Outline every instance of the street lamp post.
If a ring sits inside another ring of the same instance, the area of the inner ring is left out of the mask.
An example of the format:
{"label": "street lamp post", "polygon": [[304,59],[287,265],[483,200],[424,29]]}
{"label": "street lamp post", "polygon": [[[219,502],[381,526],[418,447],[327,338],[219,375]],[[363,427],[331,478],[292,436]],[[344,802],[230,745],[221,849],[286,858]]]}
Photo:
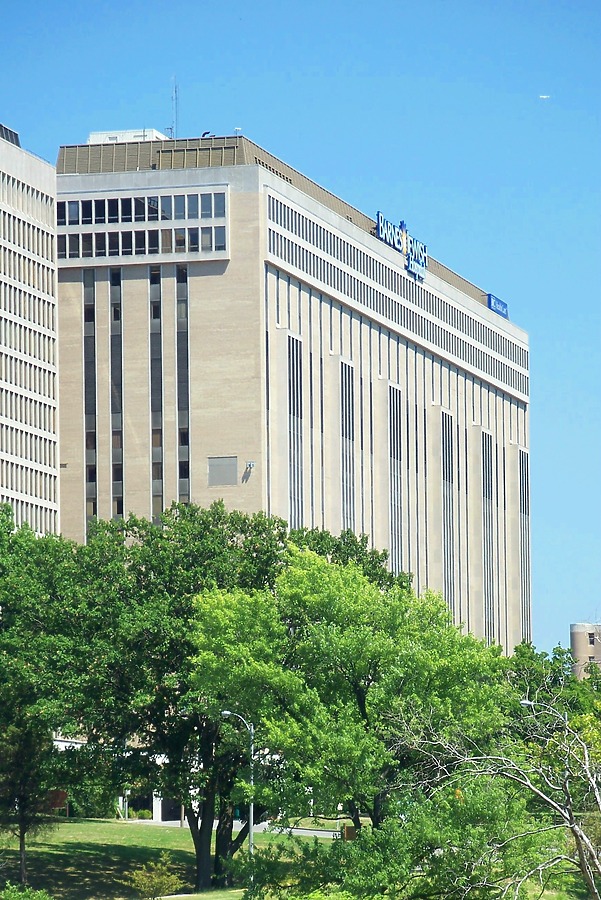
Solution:
{"label": "street lamp post", "polygon": [[244,717],[237,713],[227,710],[222,710],[221,715],[226,718],[234,717],[240,720],[246,728],[249,734],[250,744],[250,790],[249,813],[249,856],[252,856],[254,852],[254,761],[254,728],[253,724],[248,722]]}

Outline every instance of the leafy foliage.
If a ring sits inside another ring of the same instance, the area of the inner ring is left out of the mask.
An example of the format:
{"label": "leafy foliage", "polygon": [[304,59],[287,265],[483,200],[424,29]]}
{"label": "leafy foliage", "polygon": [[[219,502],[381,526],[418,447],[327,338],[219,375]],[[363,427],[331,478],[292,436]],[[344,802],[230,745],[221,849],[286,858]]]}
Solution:
{"label": "leafy foliage", "polygon": [[135,890],[142,900],[157,900],[166,895],[176,893],[182,886],[181,879],[171,871],[171,856],[165,852],[160,854],[159,861],[151,862],[128,874],[124,879],[124,883]]}
{"label": "leafy foliage", "polygon": [[9,883],[4,888],[0,893],[0,900],[52,900],[51,896],[44,890],[36,890],[30,887],[18,887]]}

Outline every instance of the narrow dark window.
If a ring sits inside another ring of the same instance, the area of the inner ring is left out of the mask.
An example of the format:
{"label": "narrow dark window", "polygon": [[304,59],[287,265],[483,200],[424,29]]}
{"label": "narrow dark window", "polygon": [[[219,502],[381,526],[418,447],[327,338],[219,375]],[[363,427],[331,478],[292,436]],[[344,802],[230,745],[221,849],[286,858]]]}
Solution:
{"label": "narrow dark window", "polygon": [[132,221],[132,198],[121,198],[121,221],[126,223]]}
{"label": "narrow dark window", "polygon": [[214,196],[214,218],[225,218],[225,193],[215,193]]}
{"label": "narrow dark window", "polygon": [[303,496],[303,393],[302,370],[302,342],[289,334],[288,341],[288,427],[289,497],[289,528],[297,529],[302,527],[304,523]]}
{"label": "narrow dark window", "polygon": [[188,219],[198,219],[199,208],[198,203],[198,194],[192,194],[187,196],[187,215]]}
{"label": "narrow dark window", "polygon": [[489,644],[494,643],[496,637],[495,628],[494,562],[493,503],[494,496],[493,477],[493,451],[492,434],[482,433],[482,488],[483,510],[483,543],[482,547],[483,561],[484,636]]}
{"label": "narrow dark window", "polygon": [[201,218],[212,218],[212,194],[201,194]]}
{"label": "narrow dark window", "polygon": [[175,195],[173,199],[174,199],[174,219],[185,219],[185,195]]}
{"label": "narrow dark window", "polygon": [[455,617],[455,555],[454,551],[455,539],[454,504],[454,458],[453,419],[449,413],[442,411],[442,445],[441,449],[442,463],[442,531],[443,581],[443,596],[453,616]]}
{"label": "narrow dark window", "polygon": [[94,201],[94,220],[96,224],[102,224],[106,222],[106,201],[103,199],[98,199]]}
{"label": "narrow dark window", "polygon": [[402,485],[402,391],[397,387],[390,385],[389,390],[389,486],[390,508],[390,559],[392,571],[398,573],[402,571],[402,502],[403,498]]}
{"label": "narrow dark window", "polygon": [[341,502],[341,524],[342,530],[354,530],[355,524],[355,484],[354,461],[354,371],[351,365],[341,362]]}
{"label": "narrow dark window", "polygon": [[93,219],[92,200],[83,200],[81,203],[81,220],[82,224],[92,224]]}
{"label": "narrow dark window", "polygon": [[168,220],[172,219],[172,200],[171,196],[162,196],[160,199],[160,209],[161,213],[160,216],[161,220]]}

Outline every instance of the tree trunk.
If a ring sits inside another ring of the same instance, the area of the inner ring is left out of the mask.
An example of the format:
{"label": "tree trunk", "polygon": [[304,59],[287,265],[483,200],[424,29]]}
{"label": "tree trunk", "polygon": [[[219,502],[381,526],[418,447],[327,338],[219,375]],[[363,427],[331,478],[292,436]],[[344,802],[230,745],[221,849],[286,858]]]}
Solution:
{"label": "tree trunk", "polygon": [[361,829],[361,825],[362,825],[357,807],[354,801],[350,801],[348,805],[349,813],[357,832]]}
{"label": "tree trunk", "polygon": [[23,824],[21,822],[19,829],[19,877],[21,885],[27,885],[26,853],[26,832]]}
{"label": "tree trunk", "polygon": [[216,836],[214,870],[215,880],[215,884],[220,887],[231,886],[231,878],[226,871],[226,864],[233,854],[233,836],[234,809],[233,804],[228,800],[221,799],[220,803],[219,818],[217,826]]}
{"label": "tree trunk", "polygon": [[383,802],[385,794],[377,793],[374,798],[372,821],[373,828],[379,828],[383,823],[385,818],[384,811],[384,806]]}
{"label": "tree trunk", "polygon": [[207,787],[200,811],[200,822],[192,806],[186,808],[186,816],[190,829],[194,845],[196,862],[195,891],[205,890],[211,887],[211,840],[214,820],[215,798],[215,790],[211,787]]}

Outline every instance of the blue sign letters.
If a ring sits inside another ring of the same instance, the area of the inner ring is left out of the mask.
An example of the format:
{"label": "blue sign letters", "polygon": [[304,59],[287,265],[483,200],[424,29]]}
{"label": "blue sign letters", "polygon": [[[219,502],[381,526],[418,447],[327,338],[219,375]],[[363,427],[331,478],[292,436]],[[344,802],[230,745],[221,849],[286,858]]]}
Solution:
{"label": "blue sign letters", "polygon": [[408,234],[406,226],[403,221],[397,226],[388,221],[381,212],[378,211],[376,236],[385,243],[405,256],[405,267],[418,281],[423,281],[428,263],[428,257],[427,248],[425,244]]}
{"label": "blue sign letters", "polygon": [[488,308],[495,312],[504,318],[508,319],[509,317],[507,304],[503,301],[491,294],[487,295]]}

